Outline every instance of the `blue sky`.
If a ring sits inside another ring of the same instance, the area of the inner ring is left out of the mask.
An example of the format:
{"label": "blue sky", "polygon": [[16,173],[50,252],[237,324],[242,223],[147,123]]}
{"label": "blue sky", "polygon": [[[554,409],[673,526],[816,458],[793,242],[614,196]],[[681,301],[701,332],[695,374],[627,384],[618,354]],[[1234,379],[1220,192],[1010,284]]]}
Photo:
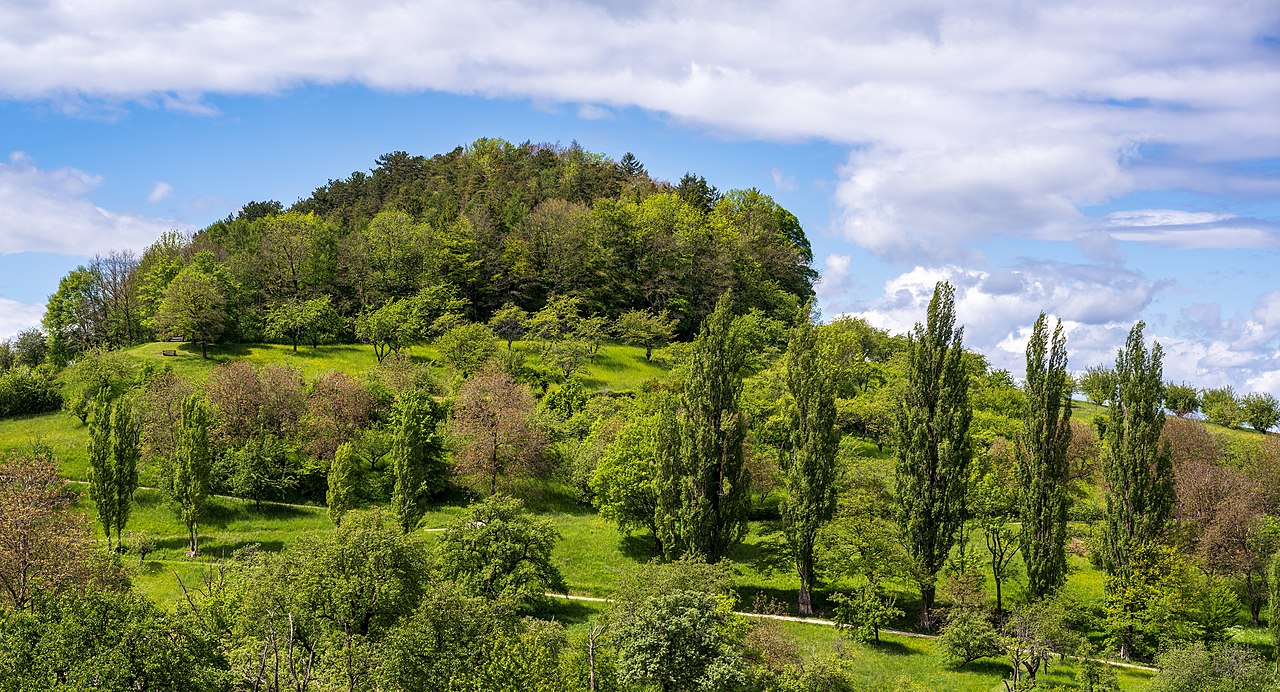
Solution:
{"label": "blue sky", "polygon": [[1169,379],[1280,393],[1280,291],[1275,270],[1280,234],[1280,10],[1274,2],[1000,2],[789,2],[744,5],[731,15],[712,3],[440,3],[379,0],[358,4],[231,0],[214,9],[107,0],[87,6],[33,2],[0,8],[0,339],[36,322],[57,278],[97,251],[143,247],[164,229],[197,229],[255,199],[296,200],[327,180],[368,168],[385,151],[438,154],[483,136],[580,144],[616,158],[630,150],[658,177],[673,180],[692,170],[723,189],[757,186],[797,214],[811,238],[824,279],[818,290],[825,315],[853,312],[897,332],[919,319],[935,280],[953,281],[968,343],[1019,375],[1025,331],[1042,308],[1066,321],[1074,369],[1112,360],[1131,323],[1142,318],[1164,346]]}

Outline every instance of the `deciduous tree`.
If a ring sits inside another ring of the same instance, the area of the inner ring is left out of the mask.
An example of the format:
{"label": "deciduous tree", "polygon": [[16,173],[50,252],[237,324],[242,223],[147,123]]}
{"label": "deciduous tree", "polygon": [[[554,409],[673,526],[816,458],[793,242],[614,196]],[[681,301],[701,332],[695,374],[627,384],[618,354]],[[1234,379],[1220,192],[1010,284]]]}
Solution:
{"label": "deciduous tree", "polygon": [[168,285],[156,319],[162,333],[170,335],[180,335],[189,340],[200,344],[202,357],[208,358],[207,345],[218,340],[225,328],[227,300],[216,279],[193,265],[182,270]]}
{"label": "deciduous tree", "polygon": [[562,575],[552,559],[552,552],[559,535],[549,520],[531,515],[517,499],[497,493],[473,504],[447,529],[436,548],[437,561],[443,577],[454,581],[473,594],[523,607],[541,602],[547,592],[563,593],[567,591]]}
{"label": "deciduous tree", "polygon": [[460,387],[449,423],[450,432],[458,443],[455,458],[456,470],[488,490],[490,496],[496,493],[500,481],[509,476],[523,474],[537,470],[546,441],[530,419],[537,405],[527,386],[518,382],[506,372],[497,368],[491,368],[481,372]]}
{"label": "deciduous tree", "polygon": [[204,400],[196,395],[190,395],[183,401],[180,421],[176,439],[174,457],[167,489],[169,496],[188,531],[188,555],[195,557],[198,553],[198,527],[206,509],[214,452],[210,436],[212,417]]}
{"label": "deciduous tree", "polygon": [[411,390],[402,394],[395,413],[395,434],[391,455],[391,465],[394,476],[392,499],[392,509],[406,534],[416,528],[426,510],[425,503],[434,494],[443,488],[446,468],[444,459],[445,447],[439,428],[442,411],[425,391]]}
{"label": "deciduous tree", "polygon": [[939,281],[929,305],[925,324],[917,323],[908,340],[907,383],[897,412],[896,437],[898,515],[904,538],[914,564],[921,595],[921,625],[930,629],[937,575],[948,556],[964,518],[966,485],[972,454],[969,425],[973,416],[968,397],[969,373],[963,362],[962,328],[955,328],[954,287]]}

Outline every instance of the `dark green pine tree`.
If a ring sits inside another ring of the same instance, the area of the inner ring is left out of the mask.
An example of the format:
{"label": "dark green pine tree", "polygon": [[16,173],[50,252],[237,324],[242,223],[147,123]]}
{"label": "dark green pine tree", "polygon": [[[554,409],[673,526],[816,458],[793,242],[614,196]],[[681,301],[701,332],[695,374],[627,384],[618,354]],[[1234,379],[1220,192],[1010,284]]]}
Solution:
{"label": "dark green pine tree", "polygon": [[1059,321],[1049,339],[1046,315],[1042,312],[1036,322],[1026,350],[1026,363],[1024,427],[1017,440],[1018,507],[1021,524],[1020,545],[1026,567],[1029,595],[1036,600],[1053,593],[1064,584],[1066,577],[1065,540],[1069,505],[1067,452],[1071,437],[1071,380],[1067,372],[1066,339]]}
{"label": "dark green pine tree", "polygon": [[428,498],[443,487],[445,474],[444,445],[437,427],[442,413],[439,407],[425,391],[411,390],[403,394],[397,407],[395,435],[391,455],[391,465],[394,477],[392,508],[406,534],[415,529],[424,514]]}
{"label": "dark green pine tree", "polygon": [[127,400],[118,400],[113,407],[111,419],[111,444],[113,460],[113,475],[112,492],[115,505],[114,514],[114,525],[118,547],[131,514],[133,497],[139,483],[138,464],[141,454],[141,429],[140,422],[133,414],[132,408]]}
{"label": "dark green pine tree", "polygon": [[739,408],[747,346],[732,312],[732,296],[726,292],[702,326],[692,349],[689,376],[680,398],[679,411],[668,411],[661,419],[656,448],[657,470],[659,537],[666,555],[674,559],[690,553],[712,563],[719,561],[745,534],[749,479],[744,468],[745,419]]}
{"label": "dark green pine tree", "polygon": [[921,627],[932,628],[931,611],[934,605],[937,576],[955,542],[965,516],[966,484],[972,457],[972,446],[969,430],[972,414],[968,393],[969,377],[963,361],[962,328],[955,328],[954,289],[948,282],[937,282],[924,325],[917,323],[908,340],[907,380],[895,421],[897,499],[899,523],[921,592]]}
{"label": "dark green pine tree", "polygon": [[112,450],[112,404],[104,390],[91,401],[88,419],[88,442],[87,446],[88,466],[88,487],[90,499],[94,502],[110,550],[111,544],[111,533],[116,524],[115,473]]}
{"label": "dark green pine tree", "polygon": [[790,544],[800,580],[799,609],[802,615],[812,615],[812,590],[814,582],[814,549],[819,529],[832,517],[836,506],[836,455],[840,436],[836,424],[834,360],[823,346],[820,333],[811,320],[812,306],[810,302],[792,333],[786,356],[786,380],[790,396],[788,449],[783,456],[786,493],[781,509],[785,532]]}

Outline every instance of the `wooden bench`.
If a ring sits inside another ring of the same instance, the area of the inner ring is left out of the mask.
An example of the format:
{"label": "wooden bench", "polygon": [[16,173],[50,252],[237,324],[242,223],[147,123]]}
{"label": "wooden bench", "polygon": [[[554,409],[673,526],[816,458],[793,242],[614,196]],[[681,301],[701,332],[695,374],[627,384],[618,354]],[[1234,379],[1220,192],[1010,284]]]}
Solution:
{"label": "wooden bench", "polygon": [[178,355],[176,350],[163,350],[162,353],[163,356],[176,356]]}

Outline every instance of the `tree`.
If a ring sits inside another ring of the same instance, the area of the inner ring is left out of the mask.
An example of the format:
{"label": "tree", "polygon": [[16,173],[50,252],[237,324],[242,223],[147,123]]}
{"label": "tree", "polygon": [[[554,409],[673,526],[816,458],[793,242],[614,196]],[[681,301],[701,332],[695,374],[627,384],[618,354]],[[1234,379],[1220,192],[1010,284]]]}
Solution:
{"label": "tree", "polygon": [[1245,421],[1255,430],[1264,434],[1280,421],[1280,402],[1272,395],[1268,393],[1251,393],[1244,396],[1241,402]]}
{"label": "tree", "polygon": [[749,480],[744,471],[745,418],[738,408],[746,356],[745,339],[732,313],[732,295],[725,293],[703,325],[691,351],[689,376],[679,397],[678,411],[671,406],[661,414],[656,448],[659,530],[665,555],[673,558],[689,552],[713,563],[719,561],[746,534],[746,512],[749,501]]}
{"label": "tree", "polygon": [[382,363],[387,356],[400,351],[420,338],[424,331],[424,327],[417,317],[412,299],[389,300],[379,308],[368,310],[356,317],[355,330],[357,338],[372,345],[378,363]]}
{"label": "tree", "polygon": [[525,333],[530,318],[528,313],[509,301],[494,313],[488,324],[492,331],[505,340],[509,349],[511,351],[513,342]]}
{"label": "tree", "polygon": [[610,633],[617,645],[619,681],[628,686],[652,686],[667,692],[682,690],[734,690],[745,682],[739,639],[744,630],[732,610],[734,601],[728,585],[728,573],[721,568],[687,557],[668,564],[652,563],[642,568],[618,594],[610,613]]}
{"label": "tree", "polygon": [[306,405],[302,428],[307,434],[308,439],[304,448],[314,459],[332,459],[338,446],[355,438],[368,424],[374,408],[374,399],[366,383],[347,374],[334,371],[320,376],[312,385],[306,397]]}
{"label": "tree", "polygon": [[528,606],[541,602],[547,592],[566,593],[567,589],[562,576],[552,560],[552,551],[560,536],[549,520],[531,515],[519,500],[497,493],[472,504],[444,533],[436,549],[437,564],[445,578],[453,581],[472,594],[520,606]]}
{"label": "tree", "polygon": [[296,353],[299,340],[309,341],[313,349],[318,348],[319,342],[331,340],[342,327],[342,319],[333,306],[331,296],[325,295],[304,301],[293,300],[279,304],[265,315],[264,325],[267,336],[277,339],[288,339]]}
{"label": "tree", "polygon": [[191,265],[181,271],[167,286],[156,320],[164,334],[180,334],[186,339],[200,344],[202,357],[207,359],[207,344],[216,341],[222,335],[227,318],[226,311],[227,300],[217,280],[212,276]]}
{"label": "tree", "polygon": [[101,393],[105,393],[108,399],[113,400],[121,395],[132,384],[136,369],[131,361],[120,353],[91,349],[79,354],[76,359],[59,373],[58,378],[62,386],[63,404],[65,409],[87,424],[91,402]]}
{"label": "tree", "polygon": [[1267,628],[1273,647],[1273,654],[1277,674],[1280,675],[1280,551],[1271,557],[1268,569],[1268,607]]}
{"label": "tree", "polygon": [[38,329],[33,327],[21,331],[17,334],[12,343],[15,364],[29,368],[35,368],[45,361],[48,349],[45,334]]}
{"label": "tree", "polygon": [[1165,390],[1165,407],[1172,411],[1179,417],[1184,417],[1199,410],[1201,405],[1199,393],[1195,388],[1184,383],[1180,384],[1167,383]]}
{"label": "tree", "polygon": [[802,615],[812,615],[812,591],[814,580],[814,550],[819,528],[831,519],[836,507],[836,453],[840,438],[836,422],[834,369],[827,364],[828,358],[818,331],[812,322],[810,303],[792,333],[786,356],[786,380],[790,398],[787,453],[783,454],[786,494],[781,509],[784,527],[800,579],[799,610]]}
{"label": "tree", "polygon": [[955,328],[954,289],[949,283],[939,281],[929,305],[926,324],[917,323],[908,340],[908,362],[906,386],[898,410],[895,430],[899,521],[915,569],[921,594],[921,626],[931,628],[937,575],[954,544],[964,516],[966,483],[972,455],[969,427],[973,415],[968,398],[969,375],[963,361],[963,328]]}
{"label": "tree", "polygon": [[210,436],[212,417],[204,400],[196,395],[190,395],[183,401],[172,466],[167,490],[180,518],[188,530],[188,555],[193,557],[198,554],[198,525],[204,514],[209,493],[209,484],[214,454]]}
{"label": "tree", "polygon": [[329,471],[326,497],[329,516],[336,525],[340,525],[343,516],[349,511],[355,508],[357,503],[356,488],[361,461],[351,443],[347,442],[340,445],[335,452]]}
{"label": "tree", "polygon": [[119,399],[113,404],[111,416],[111,452],[113,459],[112,499],[115,505],[114,520],[118,548],[123,533],[131,514],[133,496],[139,485],[138,463],[141,457],[141,422],[136,415],[131,400]]}
{"label": "tree", "polygon": [[104,394],[94,398],[90,408],[87,453],[89,494],[94,503],[110,549],[111,532],[115,524],[115,515],[116,509],[114,487],[115,474],[111,441],[111,403]]}
{"label": "tree", "polygon": [[77,498],[59,474],[57,462],[51,457],[24,453],[0,452],[0,603],[16,610],[29,608],[38,591],[59,591],[73,584],[89,582],[91,548],[89,527],[85,515],[71,509]]}
{"label": "tree", "polygon": [[236,496],[254,501],[255,507],[260,508],[264,499],[280,499],[295,485],[296,479],[289,467],[287,450],[283,441],[274,434],[261,429],[246,439],[240,448],[231,450],[225,457],[229,459],[232,469],[228,481],[231,490]]}
{"label": "tree", "polygon": [[456,469],[462,474],[470,476],[492,495],[497,492],[499,481],[511,475],[536,471],[547,441],[530,420],[537,405],[527,386],[518,382],[508,373],[494,367],[481,372],[460,387],[449,423],[450,432],[458,442],[455,458]]}
{"label": "tree", "polygon": [[1265,692],[1275,689],[1273,677],[1261,655],[1250,646],[1235,643],[1210,646],[1198,642],[1164,651],[1155,661],[1160,669],[1146,688],[1152,692]]}
{"label": "tree", "polygon": [[635,528],[647,528],[655,538],[657,554],[663,553],[657,522],[657,494],[655,490],[655,443],[658,421],[656,407],[645,397],[634,402],[624,417],[624,422],[611,443],[606,446],[592,475],[591,484],[594,495],[594,504],[602,517],[616,524],[623,533],[628,532]]}
{"label": "tree", "polygon": [[[1108,486],[1105,533],[1106,566],[1113,579],[1109,584],[1124,591],[1131,576],[1129,557],[1136,546],[1151,543],[1160,535],[1173,507],[1175,482],[1170,447],[1159,444],[1165,417],[1163,410],[1162,349],[1157,341],[1149,354],[1143,340],[1144,322],[1137,322],[1130,331],[1124,349],[1118,353],[1115,370],[1117,382],[1116,395],[1111,402],[1104,470]],[[1134,628],[1131,623],[1120,635],[1121,656],[1132,656],[1134,644]],[[1121,599],[1125,608],[1134,608],[1133,601]]]}
{"label": "tree", "polygon": [[879,584],[868,582],[856,588],[849,594],[836,594],[831,597],[836,606],[832,619],[843,628],[843,632],[855,640],[861,642],[880,641],[880,630],[887,626],[896,618],[903,616],[903,611],[896,607],[896,599],[885,592]]}
{"label": "tree", "polygon": [[1070,501],[1068,493],[1069,466],[1068,455],[1071,439],[1071,382],[1066,370],[1067,361],[1066,342],[1060,322],[1056,325],[1050,342],[1045,314],[1041,313],[1034,326],[1026,351],[1026,367],[1024,428],[1019,436],[1017,448],[1017,476],[1021,491],[1018,506],[1021,523],[1020,544],[1027,570],[1029,593],[1033,599],[1042,598],[1054,592],[1065,583],[1067,566],[1065,552],[1067,517]]}
{"label": "tree", "polygon": [[1116,384],[1116,374],[1113,370],[1101,365],[1097,365],[1086,369],[1085,373],[1078,378],[1076,384],[1081,392],[1085,394],[1087,400],[1096,405],[1104,405],[1113,400]]}
{"label": "tree", "polygon": [[1207,389],[1202,392],[1201,401],[1201,410],[1208,421],[1228,428],[1238,428],[1240,424],[1246,420],[1246,416],[1240,400],[1230,385],[1219,388]]}
{"label": "tree", "polygon": [[938,639],[938,645],[950,666],[961,668],[979,659],[998,656],[1005,650],[999,634],[992,625],[983,609],[972,607],[955,609],[948,616]]}
{"label": "tree", "polygon": [[447,331],[436,340],[435,345],[444,363],[463,379],[469,378],[483,367],[484,363],[493,358],[499,352],[495,334],[490,328],[482,324],[470,323],[455,327]]}
{"label": "tree", "polygon": [[613,328],[616,335],[626,344],[645,347],[646,362],[651,360],[653,349],[663,347],[674,338],[675,321],[666,310],[655,312],[648,310],[631,310],[623,313],[617,318]]}
{"label": "tree", "polygon": [[974,473],[976,479],[969,491],[969,511],[975,524],[982,530],[984,545],[989,555],[989,564],[995,588],[997,620],[1004,617],[1003,586],[1011,575],[1013,558],[1019,550],[1020,531],[1012,525],[1017,518],[1019,506],[1019,489],[1014,477],[1016,473],[1008,445],[1002,438],[998,438],[981,458],[982,464]]}
{"label": "tree", "polygon": [[408,533],[416,528],[426,510],[425,501],[444,487],[446,468],[444,459],[445,447],[438,428],[443,414],[440,408],[425,391],[411,390],[402,394],[396,410],[394,422],[395,430],[391,456],[391,466],[394,477],[392,500],[392,511],[398,519],[404,532]]}

